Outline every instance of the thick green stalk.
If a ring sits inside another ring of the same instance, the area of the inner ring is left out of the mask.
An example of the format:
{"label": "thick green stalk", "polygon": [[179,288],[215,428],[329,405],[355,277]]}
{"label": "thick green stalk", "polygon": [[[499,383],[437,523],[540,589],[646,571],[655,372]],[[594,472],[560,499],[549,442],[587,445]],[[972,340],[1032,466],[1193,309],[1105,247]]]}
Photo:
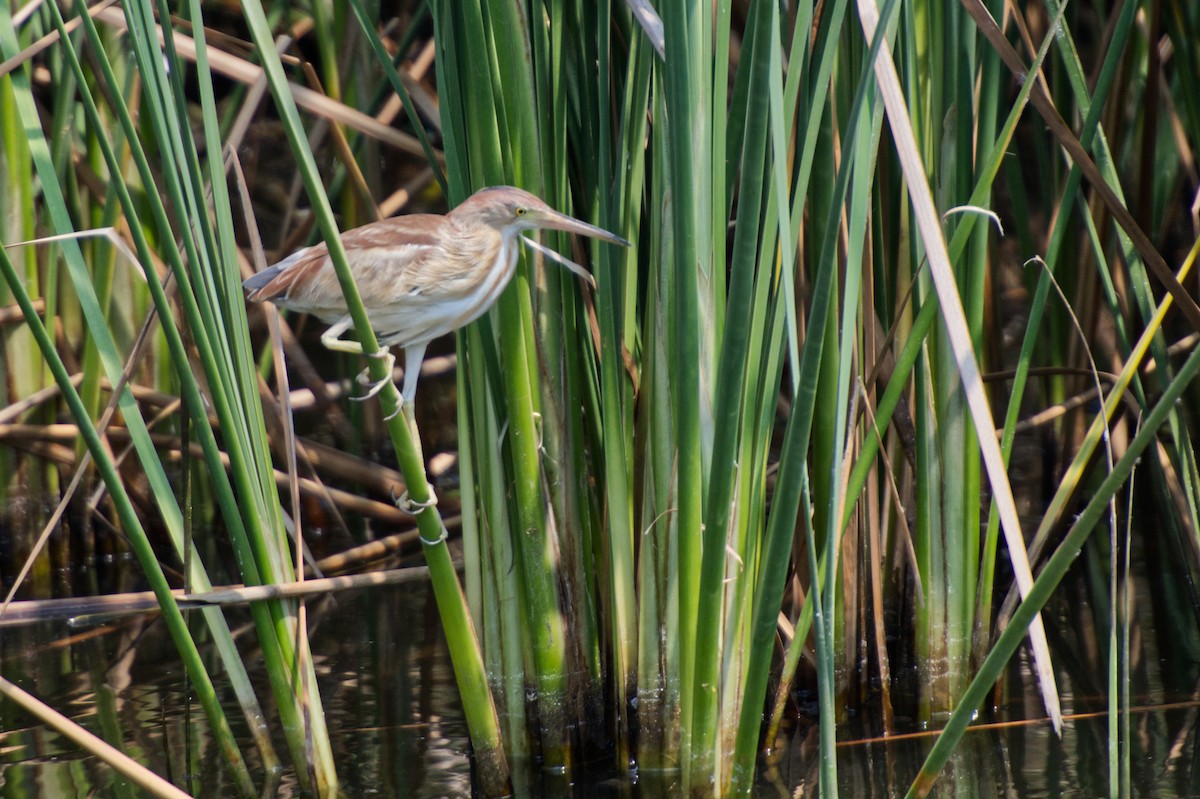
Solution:
{"label": "thick green stalk", "polygon": [[[538,424],[541,414],[535,335],[531,317],[531,266],[519,271],[497,305],[501,354],[505,366],[503,384],[507,400],[508,439],[512,460],[514,499],[518,520],[517,550],[536,667],[542,757],[549,768],[571,763],[567,732],[567,669],[565,631],[558,598],[557,544],[552,541],[543,490]],[[525,22],[515,4],[493,0],[485,5],[493,54],[493,83],[502,93],[494,96],[503,158],[486,166],[539,193],[542,189],[542,172],[538,155],[539,125],[533,114],[536,108],[530,51]]]}
{"label": "thick green stalk", "polygon": [[[492,373],[500,378],[490,384],[505,392],[507,432],[505,438],[516,522],[517,567],[529,622],[523,629],[536,667],[532,676],[537,686],[542,754],[548,764],[566,765],[569,761],[566,718],[567,680],[565,632],[558,599],[556,557],[544,500],[537,419],[541,416],[534,331],[530,298],[530,267],[523,262],[491,315],[476,324],[486,327],[494,322],[498,330],[497,359]],[[442,104],[445,124],[465,131],[465,141],[456,148],[447,147],[451,202],[464,199],[470,187],[514,182],[540,192],[542,177],[538,156],[539,121],[533,118],[535,103],[530,51],[522,14],[510,4],[489,3],[482,6],[435,5],[441,44],[438,54],[439,74],[452,74],[460,102]],[[474,64],[482,60],[487,69],[459,70],[453,54],[458,47],[470,47]],[[473,386],[478,392],[491,381],[477,380]]]}
{"label": "thick green stalk", "polygon": [[[505,505],[507,498],[506,476],[499,460],[493,457],[481,458],[477,471],[465,473],[478,475],[481,519],[487,520],[477,526],[480,539],[479,567],[486,592],[482,613],[487,674],[494,687],[507,737],[505,741],[506,754],[514,762],[526,762],[534,755],[526,710],[524,625],[521,619],[521,591],[518,578],[512,566],[515,559],[514,538]],[[489,394],[468,392],[469,386],[463,385],[461,406],[470,417],[460,429],[478,431],[491,440],[498,440],[500,435],[496,402]],[[463,350],[477,348],[482,335],[479,329],[471,329],[463,338]],[[466,375],[466,370],[460,370],[460,381]]]}
{"label": "thick green stalk", "polygon": [[[438,604],[477,757],[481,758],[480,774],[487,780],[485,791],[499,793],[508,781],[508,768],[501,748],[497,715],[488,688],[477,640],[445,539],[445,529],[436,507],[428,506],[416,515]],[[317,220],[339,278],[357,336],[365,352],[374,352],[379,347],[348,265],[341,240],[280,61],[272,43],[273,39],[260,3],[252,2],[243,4],[247,24],[262,57],[262,63],[276,107],[285,123],[284,127]],[[380,396],[385,415],[392,415],[387,427],[407,485],[408,497],[417,507],[430,503],[432,498],[423,463],[400,408],[401,400],[382,359],[370,358],[369,367],[373,381],[390,381]]]}
{"label": "thick green stalk", "polygon": [[[621,305],[626,288],[627,264],[622,264],[623,254],[615,254],[603,247],[597,272],[603,277],[598,281],[596,310],[602,340],[609,343],[601,348],[600,378],[607,533],[609,552],[609,593],[612,612],[611,622],[612,674],[618,722],[617,745],[625,749],[631,736],[629,700],[636,697],[636,644],[637,640],[633,514],[634,506],[628,463],[629,435],[626,410],[632,401],[622,359],[622,335]],[[600,137],[597,171],[603,182],[613,173],[611,127],[608,98],[611,92],[608,69],[600,69],[597,103]],[[596,3],[596,26],[600,64],[611,63],[613,54],[609,36],[611,7],[608,1]],[[642,91],[648,88],[648,70],[643,71],[646,77],[641,86],[631,85],[626,96],[622,123],[642,125],[646,98]],[[614,220],[608,191],[600,190],[601,222]],[[631,60],[638,59],[646,44],[639,38],[632,42]],[[617,759],[622,764],[629,762],[628,751]],[[618,156],[619,161],[633,160],[630,154]],[[623,169],[614,172],[623,177]]]}
{"label": "thick green stalk", "polygon": [[[639,708],[638,763],[644,768],[680,768],[683,725],[679,719],[684,655],[679,642],[681,592],[677,588],[680,566],[678,528],[673,510],[676,456],[670,366],[674,342],[666,334],[670,315],[664,298],[671,295],[672,269],[662,267],[648,276],[642,334],[644,340],[638,406],[639,415],[638,452],[643,464],[638,570],[639,628],[638,674]],[[673,243],[669,218],[662,204],[652,203],[645,221],[650,257],[665,265],[673,263]],[[668,191],[670,169],[663,159],[653,159],[650,189],[652,197]],[[664,150],[667,138],[664,124],[653,124],[649,131],[655,152]],[[653,101],[654,122],[665,113],[661,95]]]}
{"label": "thick green stalk", "polygon": [[674,407],[674,436],[677,449],[676,486],[678,545],[677,585],[679,616],[678,623],[681,749],[686,774],[692,754],[694,700],[696,688],[697,600],[700,588],[702,511],[703,506],[699,368],[692,367],[701,363],[698,282],[697,273],[700,261],[697,239],[700,229],[692,165],[698,162],[693,127],[702,116],[695,86],[700,80],[691,68],[692,50],[699,46],[689,32],[689,17],[703,13],[703,4],[694,1],[664,8],[666,59],[662,84],[667,118],[670,172],[672,241],[674,250],[672,296],[665,298],[672,312],[667,326],[675,365],[670,386]]}
{"label": "thick green stalk", "polygon": [[[965,681],[968,670],[979,562],[979,514],[980,466],[979,447],[953,349],[943,325],[937,325],[933,348],[936,427],[942,479],[932,481],[941,502],[941,544],[945,549],[945,583],[935,583],[933,590],[944,592],[945,626],[930,631],[945,643],[947,657],[946,670],[933,666],[937,681],[945,677],[946,701],[952,704]],[[974,153],[983,149],[975,143],[976,126],[973,97],[978,76],[972,24],[957,4],[945,4],[942,51],[953,55],[944,71],[933,77],[946,86],[941,94],[947,107],[935,109],[930,127],[939,134],[939,157],[928,163],[927,169],[938,195],[938,208],[956,207],[971,193]],[[986,265],[987,229],[978,229],[965,258],[952,262],[975,358],[982,361],[979,313],[973,313],[972,292],[982,298],[982,270]],[[932,123],[937,119],[948,120],[939,126]]]}
{"label": "thick green stalk", "polygon": [[749,319],[753,300],[754,279],[771,280],[775,252],[762,256],[764,263],[759,261],[759,241],[766,154],[770,80],[767,72],[773,48],[779,48],[778,40],[770,38],[776,7],[769,13],[757,13],[753,61],[742,66],[752,71],[745,113],[748,122],[743,154],[738,212],[726,313],[735,323],[725,325],[719,355],[713,419],[714,438],[703,529],[702,559],[697,612],[696,662],[694,679],[692,735],[692,784],[714,779],[721,785],[721,759],[717,754],[720,669],[724,628],[723,618],[724,582],[733,492],[738,452],[749,326],[740,321]]}

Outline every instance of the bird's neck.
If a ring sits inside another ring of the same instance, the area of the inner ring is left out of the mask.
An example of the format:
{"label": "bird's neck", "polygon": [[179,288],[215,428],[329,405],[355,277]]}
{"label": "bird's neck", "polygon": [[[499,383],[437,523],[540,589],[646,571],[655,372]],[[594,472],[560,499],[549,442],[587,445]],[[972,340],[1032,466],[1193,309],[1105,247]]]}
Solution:
{"label": "bird's neck", "polygon": [[520,231],[514,228],[505,229],[501,234],[501,253],[500,262],[506,265],[508,274],[506,279],[510,279],[516,267],[518,252]]}
{"label": "bird's neck", "polygon": [[454,234],[450,236],[447,246],[456,254],[451,261],[462,264],[469,272],[487,266],[486,271],[491,272],[498,269],[503,272],[502,281],[506,283],[512,276],[516,266],[519,230],[515,229],[498,230],[490,226],[457,224]]}
{"label": "bird's neck", "polygon": [[503,287],[511,280],[515,273],[518,255],[517,231],[499,231],[495,240],[497,246],[489,252],[489,271],[492,275],[491,279],[496,281],[499,286]]}

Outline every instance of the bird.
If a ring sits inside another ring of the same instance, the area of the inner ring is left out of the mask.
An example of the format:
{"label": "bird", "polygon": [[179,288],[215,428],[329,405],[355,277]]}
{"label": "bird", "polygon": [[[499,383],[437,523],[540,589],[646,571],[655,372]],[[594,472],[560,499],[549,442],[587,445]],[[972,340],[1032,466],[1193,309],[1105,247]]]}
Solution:
{"label": "bird", "polygon": [[[389,375],[395,361],[389,348],[399,345],[406,353],[401,406],[411,421],[420,368],[428,343],[479,318],[491,307],[514,276],[520,241],[595,285],[593,277],[579,265],[522,234],[529,229],[551,229],[587,236],[628,247],[629,241],[603,229],[561,213],[530,192],[511,186],[482,188],[446,214],[413,214],[379,220],[345,232],[340,238],[381,351],[366,355],[387,359]],[[353,324],[325,242],[301,249],[243,282],[249,301],[269,301],[282,308],[312,314],[330,326],[321,337],[322,345],[333,351],[364,354],[359,341],[340,338]],[[364,399],[378,393],[391,379],[373,385]]]}

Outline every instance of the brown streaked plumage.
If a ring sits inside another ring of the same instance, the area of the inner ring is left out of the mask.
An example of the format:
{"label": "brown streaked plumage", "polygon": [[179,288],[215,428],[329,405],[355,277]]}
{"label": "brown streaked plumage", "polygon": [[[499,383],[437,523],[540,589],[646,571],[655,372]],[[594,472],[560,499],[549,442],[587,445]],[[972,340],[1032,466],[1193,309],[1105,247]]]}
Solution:
{"label": "brown streaked plumage", "polygon": [[[518,252],[517,239],[522,230],[548,228],[590,236],[628,247],[628,242],[618,236],[558,212],[530,193],[513,187],[494,187],[480,190],[446,215],[416,214],[379,221],[344,233],[341,239],[371,324],[390,363],[389,347],[399,345],[405,349],[404,404],[409,409],[414,399],[420,365],[429,342],[478,318],[489,309],[514,275]],[[322,344],[333,350],[362,353],[360,343],[339,337],[353,326],[325,243],[302,249],[244,282],[250,301],[270,301],[281,307],[313,314],[331,326],[322,337]],[[590,275],[575,263],[521,235],[523,242],[591,281]],[[383,385],[373,387],[370,397]]]}

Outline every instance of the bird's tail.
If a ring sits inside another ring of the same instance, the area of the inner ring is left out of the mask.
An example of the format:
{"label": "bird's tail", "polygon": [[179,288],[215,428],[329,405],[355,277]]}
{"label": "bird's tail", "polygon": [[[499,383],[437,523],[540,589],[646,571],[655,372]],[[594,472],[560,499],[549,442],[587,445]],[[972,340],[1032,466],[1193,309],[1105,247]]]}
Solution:
{"label": "bird's tail", "polygon": [[243,282],[243,287],[248,293],[248,299],[255,302],[271,300],[280,295],[270,296],[263,296],[269,293],[270,285],[279,274],[281,270],[280,265],[275,265],[259,272]]}

